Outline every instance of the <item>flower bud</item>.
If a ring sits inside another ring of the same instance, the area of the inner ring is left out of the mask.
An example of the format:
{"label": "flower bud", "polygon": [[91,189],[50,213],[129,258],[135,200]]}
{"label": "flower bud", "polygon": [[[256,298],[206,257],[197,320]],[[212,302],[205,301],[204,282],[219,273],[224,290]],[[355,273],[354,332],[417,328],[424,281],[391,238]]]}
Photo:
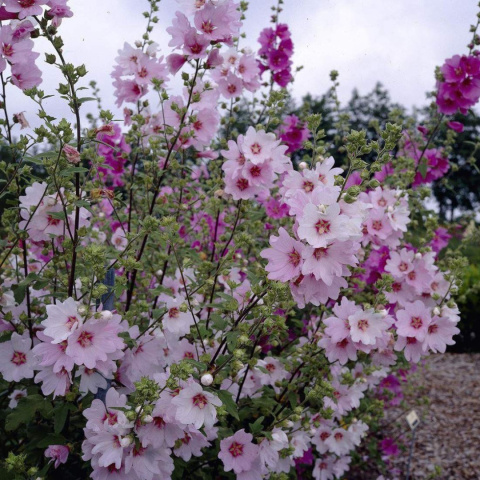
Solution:
{"label": "flower bud", "polygon": [[438,306],[433,309],[433,314],[437,316],[439,316],[441,313],[440,309]]}
{"label": "flower bud", "polygon": [[113,316],[112,312],[108,310],[103,310],[105,311],[100,312],[101,318],[105,320],[111,320]]}
{"label": "flower bud", "polygon": [[62,149],[62,151],[65,155],[69,163],[73,164],[77,164],[80,163],[80,153],[73,147],[67,144],[65,144]]}
{"label": "flower bud", "polygon": [[129,437],[125,437],[120,440],[120,445],[124,448],[128,447],[132,442],[132,439]]}
{"label": "flower bud", "polygon": [[308,168],[308,164],[304,161],[303,161],[299,163],[299,168],[300,170],[304,170]]}
{"label": "flower bud", "polygon": [[151,415],[147,415],[143,418],[143,422],[147,424],[152,423],[153,421],[153,417]]}
{"label": "flower bud", "polygon": [[205,386],[210,386],[213,382],[214,379],[212,375],[208,373],[205,374],[201,376],[201,384]]}

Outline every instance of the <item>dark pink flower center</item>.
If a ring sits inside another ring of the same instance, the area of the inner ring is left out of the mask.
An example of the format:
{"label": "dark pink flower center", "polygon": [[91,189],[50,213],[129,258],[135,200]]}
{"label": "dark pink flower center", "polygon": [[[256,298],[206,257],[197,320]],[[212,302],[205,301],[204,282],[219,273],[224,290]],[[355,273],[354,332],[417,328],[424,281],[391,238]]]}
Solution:
{"label": "dark pink flower center", "polygon": [[363,331],[364,332],[368,329],[369,325],[369,323],[367,319],[363,319],[359,320],[357,325],[359,330]]}
{"label": "dark pink flower center", "polygon": [[12,55],[13,55],[13,46],[10,44],[4,44],[3,47],[3,52],[4,56],[8,57]]}
{"label": "dark pink flower center", "polygon": [[173,307],[169,309],[169,317],[175,319],[179,317],[180,312],[178,308],[177,307]]}
{"label": "dark pink flower center", "polygon": [[316,260],[319,260],[327,256],[328,249],[324,247],[322,247],[314,249],[314,256]]}
{"label": "dark pink flower center", "polygon": [[201,409],[203,409],[208,403],[208,401],[204,394],[199,393],[192,398],[192,401],[193,405]]}
{"label": "dark pink flower center", "polygon": [[291,249],[293,250],[288,254],[289,258],[289,263],[290,263],[295,267],[297,267],[299,265],[301,258],[300,254],[295,249]]}
{"label": "dark pink flower center", "polygon": [[331,232],[330,231],[330,222],[326,220],[322,219],[321,219],[316,222],[315,227],[316,230],[319,235],[320,235]]}
{"label": "dark pink flower center", "polygon": [[18,366],[25,364],[27,361],[25,353],[16,351],[15,350],[11,359],[11,362]]}
{"label": "dark pink flower center", "polygon": [[243,454],[244,445],[233,441],[228,450],[233,457],[237,457]]}
{"label": "dark pink flower center", "polygon": [[252,144],[250,148],[252,153],[255,155],[260,154],[262,149],[260,145],[256,142],[253,144]]}
{"label": "dark pink flower center", "polygon": [[412,328],[417,329],[421,328],[423,325],[423,321],[421,317],[417,317],[417,316],[411,318],[411,323],[410,323]]}
{"label": "dark pink flower center", "polygon": [[155,417],[153,421],[153,423],[156,427],[160,429],[164,427],[165,426],[165,422],[162,417]]}
{"label": "dark pink flower center", "polygon": [[210,34],[214,31],[215,27],[212,24],[210,20],[207,21],[202,23],[201,28],[204,33]]}
{"label": "dark pink flower center", "polygon": [[428,332],[429,334],[433,334],[437,332],[438,330],[438,325],[434,324],[433,324],[428,327]]}
{"label": "dark pink flower center", "polygon": [[372,228],[377,231],[380,231],[382,229],[383,225],[381,220],[374,220],[372,223]]}
{"label": "dark pink flower center", "polygon": [[268,372],[272,373],[274,372],[276,368],[275,369],[275,365],[271,364],[267,364],[265,367],[267,371],[270,371]]}
{"label": "dark pink flower center", "polygon": [[248,180],[241,178],[239,179],[238,179],[236,183],[237,187],[240,191],[242,191],[246,190],[249,186]]}
{"label": "dark pink flower center", "polygon": [[304,181],[303,186],[304,191],[308,193],[314,190],[314,184],[310,181]]}
{"label": "dark pink flower center", "polygon": [[259,177],[261,174],[261,168],[257,165],[255,165],[250,168],[250,173],[252,177]]}
{"label": "dark pink flower center", "polygon": [[408,264],[406,262],[402,261],[399,265],[399,271],[404,272],[407,270],[408,270]]}
{"label": "dark pink flower center", "polygon": [[237,86],[234,84],[229,84],[227,87],[227,91],[232,94],[236,92],[237,90]]}
{"label": "dark pink flower center", "polygon": [[61,221],[60,219],[54,218],[52,216],[48,215],[47,218],[48,225],[50,225],[57,226]]}
{"label": "dark pink flower center", "polygon": [[78,322],[78,319],[74,316],[70,316],[67,319],[66,326],[69,330],[70,329]]}
{"label": "dark pink flower center", "polygon": [[81,332],[78,338],[77,343],[79,343],[82,348],[84,348],[88,347],[92,345],[94,336],[91,332],[86,331],[82,331],[84,332]]}
{"label": "dark pink flower center", "polygon": [[31,7],[35,4],[35,0],[19,0],[19,5],[23,8],[27,8]]}

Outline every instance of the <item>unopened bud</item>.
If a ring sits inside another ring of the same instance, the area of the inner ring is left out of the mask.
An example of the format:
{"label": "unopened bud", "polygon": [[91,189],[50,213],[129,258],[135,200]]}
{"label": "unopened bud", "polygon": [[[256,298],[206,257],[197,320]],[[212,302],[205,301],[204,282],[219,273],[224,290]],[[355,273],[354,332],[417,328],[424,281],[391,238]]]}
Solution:
{"label": "unopened bud", "polygon": [[105,311],[100,312],[101,318],[105,320],[111,320],[113,316],[112,312],[108,310],[103,310]]}
{"label": "unopened bud", "polygon": [[129,437],[125,437],[120,440],[120,445],[124,448],[128,447],[132,442],[132,439]]}
{"label": "unopened bud", "polygon": [[201,384],[205,386],[210,386],[213,382],[214,379],[212,375],[208,373],[201,376]]}

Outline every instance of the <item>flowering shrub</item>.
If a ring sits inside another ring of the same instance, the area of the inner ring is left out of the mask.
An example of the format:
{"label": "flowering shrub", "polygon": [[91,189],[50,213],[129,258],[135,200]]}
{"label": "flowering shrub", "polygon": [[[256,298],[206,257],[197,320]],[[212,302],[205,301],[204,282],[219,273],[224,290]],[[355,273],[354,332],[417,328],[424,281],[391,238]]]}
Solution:
{"label": "flowering shrub", "polygon": [[[124,106],[123,126],[102,109],[87,128],[81,106],[91,98],[80,96],[87,68],[66,62],[59,32],[72,13],[65,0],[7,0],[0,11],[4,23],[1,28],[2,134],[14,160],[2,163],[1,197],[6,201],[2,217],[0,327],[0,358],[3,447],[2,478],[74,478],[148,480],[157,478],[334,479],[361,467],[354,455],[389,399],[384,393],[399,368],[406,369],[431,353],[443,353],[458,331],[459,312],[451,295],[457,290],[464,261],[454,254],[438,259],[451,236],[421,204],[429,195],[428,185],[448,173],[448,149],[433,145],[436,130],[445,126],[444,116],[434,117],[436,124],[416,130],[389,122],[373,142],[361,130],[348,133],[341,150],[347,154],[347,165],[338,165],[325,142],[320,115],[285,115],[285,88],[291,81],[293,42],[287,25],[278,23],[282,0],[275,9],[272,25],[261,32],[259,52],[240,46],[241,26],[248,5],[230,0],[182,0],[168,30],[172,52],[165,56],[152,39],[159,1],[151,0],[143,40],[121,46],[112,74],[117,106]],[[57,119],[48,114],[49,91],[40,90],[41,76],[33,39],[45,36],[53,50],[46,55],[47,68],[58,68],[66,80],[56,89],[72,109],[73,119]],[[476,52],[465,60],[446,61],[437,99],[442,114],[445,94],[458,88],[471,102],[476,101]],[[38,108],[43,125],[14,141],[15,126],[29,127],[25,115],[8,116],[7,89],[20,87]],[[271,74],[264,100],[243,101],[251,109],[248,128],[238,132],[236,120],[243,92],[263,93],[261,76]],[[387,456],[395,450],[387,438],[377,447]],[[292,152],[304,151],[302,161],[292,161]],[[172,94],[180,78],[184,89]],[[34,146],[49,145],[37,154]],[[384,461],[381,473],[390,474]]]}

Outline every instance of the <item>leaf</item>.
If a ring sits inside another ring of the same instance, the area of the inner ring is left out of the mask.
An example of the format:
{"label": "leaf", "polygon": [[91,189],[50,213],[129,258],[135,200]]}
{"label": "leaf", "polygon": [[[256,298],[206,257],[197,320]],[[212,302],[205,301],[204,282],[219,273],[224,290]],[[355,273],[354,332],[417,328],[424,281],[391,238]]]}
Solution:
{"label": "leaf", "polygon": [[222,402],[227,412],[235,418],[235,419],[240,420],[238,413],[238,409],[237,405],[234,401],[231,393],[225,390],[218,390],[217,394],[219,398]]}
{"label": "leaf", "polygon": [[425,179],[427,174],[427,160],[423,158],[418,167],[418,169],[421,174],[423,179]]}
{"label": "leaf", "polygon": [[26,290],[26,286],[24,285],[15,285],[17,286],[12,286],[12,290],[14,295],[15,300],[18,304],[22,303],[25,297]]}
{"label": "leaf", "polygon": [[64,404],[57,405],[55,409],[54,424],[54,432],[57,434],[61,433],[65,424],[68,415],[69,409],[70,411],[69,405],[64,403]]}
{"label": "leaf", "polygon": [[95,101],[97,100],[93,97],[82,97],[84,98],[80,98],[77,100],[78,104],[82,104],[89,101]]}
{"label": "leaf", "polygon": [[18,428],[22,424],[30,423],[34,418],[37,411],[42,411],[46,408],[44,405],[46,401],[40,394],[28,396],[20,399],[16,408],[6,417],[5,428],[6,431],[12,431]]}
{"label": "leaf", "polygon": [[61,176],[69,176],[73,173],[84,173],[89,171],[89,169],[88,168],[80,167],[70,167],[63,170],[60,173]]}
{"label": "leaf", "polygon": [[262,423],[265,417],[264,416],[260,416],[253,424],[249,424],[250,429],[250,433],[251,433],[254,435],[262,431],[263,427],[263,423]]}

